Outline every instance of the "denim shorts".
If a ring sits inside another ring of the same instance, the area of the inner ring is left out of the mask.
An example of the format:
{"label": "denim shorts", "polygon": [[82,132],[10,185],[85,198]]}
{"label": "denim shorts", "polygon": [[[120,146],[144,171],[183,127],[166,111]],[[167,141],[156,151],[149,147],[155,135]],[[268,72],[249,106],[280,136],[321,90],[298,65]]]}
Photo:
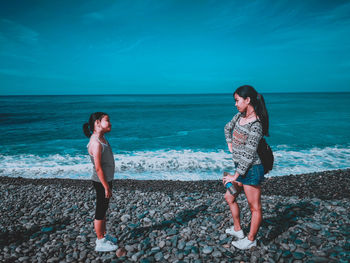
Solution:
{"label": "denim shorts", "polygon": [[[264,168],[262,164],[257,164],[259,165],[253,165],[248,171],[245,176],[245,177],[240,175],[237,179],[237,180],[235,181],[240,182],[244,185],[253,185],[257,186],[261,184],[261,182],[265,179],[264,176]],[[237,167],[236,163],[235,166]]]}

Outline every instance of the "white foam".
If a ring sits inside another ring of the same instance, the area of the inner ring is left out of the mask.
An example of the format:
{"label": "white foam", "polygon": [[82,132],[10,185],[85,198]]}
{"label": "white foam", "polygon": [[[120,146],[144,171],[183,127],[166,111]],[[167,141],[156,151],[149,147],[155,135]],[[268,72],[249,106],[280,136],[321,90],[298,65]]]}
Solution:
{"label": "white foam", "polygon": [[[159,150],[157,151],[147,151],[127,152],[115,154],[116,166],[116,171],[115,178],[127,179],[150,179],[157,180],[161,179],[172,180],[187,180],[220,179],[223,171],[234,171],[231,155],[227,152],[222,150],[208,152],[189,150]],[[0,176],[22,177],[33,178],[58,178],[89,179],[92,171],[92,166],[88,155],[73,156],[69,155],[51,155],[47,156],[27,155],[20,155],[12,156],[0,155],[0,161],[2,165],[0,169]],[[314,148],[307,150],[296,151],[287,147],[281,146],[274,151],[275,159],[274,169],[268,176],[276,176],[306,173],[338,169],[350,168],[350,147],[342,148],[338,147]]]}

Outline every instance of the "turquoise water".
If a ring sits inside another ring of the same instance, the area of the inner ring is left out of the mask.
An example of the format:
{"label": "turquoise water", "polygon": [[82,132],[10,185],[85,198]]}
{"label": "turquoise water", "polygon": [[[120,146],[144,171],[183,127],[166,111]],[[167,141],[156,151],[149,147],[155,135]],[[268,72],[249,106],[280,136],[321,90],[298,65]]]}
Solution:
{"label": "turquoise water", "polygon": [[[226,147],[223,128],[236,112],[232,94],[219,95],[141,95],[61,96],[18,96],[0,97],[0,145],[0,160],[2,164],[0,175],[4,176],[77,178],[90,178],[91,166],[86,150],[87,139],[82,132],[82,124],[87,121],[91,112],[104,111],[110,115],[113,126],[108,138],[114,150],[117,169],[115,178],[195,180],[202,179],[220,179],[223,170],[233,170],[232,161]],[[270,117],[270,135],[267,139],[274,151],[276,159],[275,166],[269,176],[276,176],[346,168],[350,168],[350,93],[296,93],[294,94],[264,94]]]}

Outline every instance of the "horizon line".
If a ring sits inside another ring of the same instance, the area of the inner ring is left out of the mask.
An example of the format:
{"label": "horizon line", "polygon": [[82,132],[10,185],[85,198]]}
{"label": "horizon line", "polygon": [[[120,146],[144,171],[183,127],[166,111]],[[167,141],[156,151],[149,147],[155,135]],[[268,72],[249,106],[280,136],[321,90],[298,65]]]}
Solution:
{"label": "horizon line", "polygon": [[[182,95],[225,95],[229,94],[232,95],[232,93],[228,93],[224,92],[226,93],[129,93],[131,94],[125,93],[118,93],[112,94],[108,93],[104,94],[54,94],[12,94],[4,95],[0,94],[0,97],[10,97],[31,96],[158,96],[177,95],[175,96]],[[350,93],[350,91],[302,91],[300,92],[263,92],[260,94],[317,94],[340,93],[338,94],[346,93]]]}

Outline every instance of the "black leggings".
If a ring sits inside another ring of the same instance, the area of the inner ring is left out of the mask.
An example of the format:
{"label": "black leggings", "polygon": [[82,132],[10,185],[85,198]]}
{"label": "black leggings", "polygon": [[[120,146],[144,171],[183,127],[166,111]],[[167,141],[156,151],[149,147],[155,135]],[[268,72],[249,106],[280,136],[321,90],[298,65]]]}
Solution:
{"label": "black leggings", "polygon": [[[109,206],[109,199],[105,198],[105,190],[102,184],[102,183],[97,182],[93,181],[93,185],[96,190],[96,202],[95,219],[97,220],[101,220],[105,219],[106,212]],[[107,183],[109,184],[111,191],[112,189],[112,181]]]}

